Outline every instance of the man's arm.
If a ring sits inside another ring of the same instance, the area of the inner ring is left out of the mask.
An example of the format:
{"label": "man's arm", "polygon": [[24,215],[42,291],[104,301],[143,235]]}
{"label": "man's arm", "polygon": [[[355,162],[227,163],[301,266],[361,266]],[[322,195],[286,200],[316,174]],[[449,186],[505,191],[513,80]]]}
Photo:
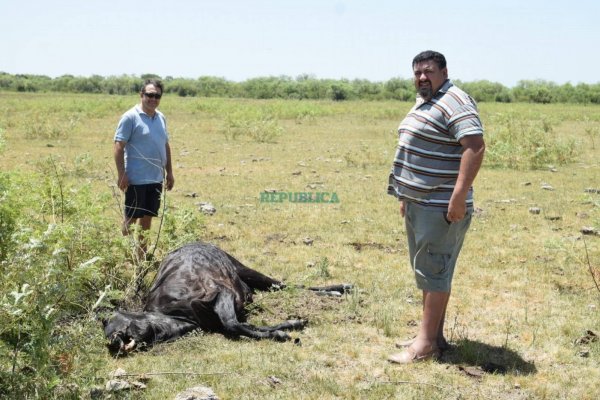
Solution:
{"label": "man's arm", "polygon": [[118,175],[117,181],[117,185],[120,190],[124,191],[128,188],[129,183],[127,175],[125,171],[125,164],[124,157],[126,142],[120,141],[114,141],[114,157]]}
{"label": "man's arm", "polygon": [[171,190],[173,188],[175,180],[174,177],[172,169],[171,152],[170,146],[168,142],[166,144],[166,156],[167,158],[165,167],[166,175],[166,186],[167,190]]}
{"label": "man's arm", "polygon": [[447,217],[450,222],[457,222],[464,218],[466,211],[466,201],[467,195],[475,179],[483,161],[485,150],[485,144],[482,135],[472,135],[464,137],[460,140],[463,150],[457,181],[452,195],[450,200]]}

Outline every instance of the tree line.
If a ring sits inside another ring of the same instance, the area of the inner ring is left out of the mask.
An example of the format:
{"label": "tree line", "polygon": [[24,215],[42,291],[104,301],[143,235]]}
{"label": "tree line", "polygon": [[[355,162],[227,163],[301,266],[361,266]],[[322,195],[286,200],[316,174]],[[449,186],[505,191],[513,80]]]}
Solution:
{"label": "tree line", "polygon": [[[203,76],[196,79],[188,78],[161,77],[153,74],[112,76],[106,77],[95,75],[87,77],[68,75],[53,78],[43,75],[21,74],[10,74],[0,71],[0,90],[6,91],[27,92],[97,93],[123,95],[138,93],[143,81],[148,78],[159,78],[165,83],[165,93],[175,94],[179,96],[244,98],[261,99],[301,99],[342,101],[347,100],[390,100],[411,101],[415,96],[415,90],[412,79],[393,78],[384,82],[373,82],[362,79],[319,79],[311,75],[302,75],[295,78],[287,76],[277,76],[252,78],[241,82],[230,81],[219,77]],[[560,85],[546,80],[521,80],[515,87],[509,88],[499,83],[484,80],[469,82],[453,81],[479,102],[498,102],[563,103],[600,104],[600,83],[592,84],[580,83],[576,85],[568,83]]]}

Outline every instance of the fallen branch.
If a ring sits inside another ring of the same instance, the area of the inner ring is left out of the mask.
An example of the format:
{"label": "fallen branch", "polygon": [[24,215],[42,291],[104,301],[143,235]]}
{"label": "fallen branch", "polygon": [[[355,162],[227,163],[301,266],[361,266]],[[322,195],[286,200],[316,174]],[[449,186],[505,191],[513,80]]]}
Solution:
{"label": "fallen branch", "polygon": [[146,377],[150,376],[171,375],[181,375],[200,376],[223,375],[231,375],[237,373],[231,372],[212,372],[206,373],[184,372],[172,372],[168,371],[166,372],[161,372],[139,373],[130,373],[118,374],[112,377],[114,378],[133,377]]}
{"label": "fallen branch", "polygon": [[457,392],[459,391],[455,389],[450,387],[446,387],[431,383],[426,382],[412,381],[377,381],[376,384],[390,384],[399,385],[401,384],[416,385],[431,386],[441,390],[446,390],[450,389],[455,391]]}
{"label": "fallen branch", "polygon": [[600,292],[600,286],[596,279],[590,260],[588,251],[587,246],[587,244],[584,237],[583,239],[584,246],[588,268],[588,269],[592,277],[592,279],[598,291]]}

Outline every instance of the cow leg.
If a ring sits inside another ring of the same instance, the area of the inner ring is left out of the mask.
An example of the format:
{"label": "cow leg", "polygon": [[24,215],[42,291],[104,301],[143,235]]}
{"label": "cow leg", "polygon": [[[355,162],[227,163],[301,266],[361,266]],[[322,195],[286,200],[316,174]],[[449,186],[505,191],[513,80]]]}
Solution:
{"label": "cow leg", "polygon": [[[222,324],[226,334],[237,336],[244,336],[256,339],[273,339],[279,341],[286,341],[292,339],[287,333],[274,327],[269,329],[258,328],[249,324],[239,322],[238,318],[235,312],[234,301],[234,296],[230,291],[225,290],[219,293],[214,306],[214,310]],[[281,324],[281,326],[290,327],[299,327],[300,323],[294,323],[290,322],[289,324]]]}
{"label": "cow leg", "polygon": [[255,326],[247,323],[243,323],[243,325],[247,326],[262,332],[269,332],[287,330],[298,330],[302,329],[306,326],[307,322],[306,320],[287,320],[277,325],[271,326]]}
{"label": "cow leg", "polygon": [[[318,287],[308,287],[307,290],[313,291],[320,295],[333,296],[337,297],[342,296],[342,294],[350,292],[353,288],[353,284],[337,284],[333,285]],[[303,288],[305,287],[300,286]]]}
{"label": "cow leg", "polygon": [[259,272],[247,267],[230,255],[228,253],[227,255],[234,265],[237,273],[241,280],[249,286],[252,290],[266,291],[274,289],[280,289],[285,286],[282,282],[274,279]]}

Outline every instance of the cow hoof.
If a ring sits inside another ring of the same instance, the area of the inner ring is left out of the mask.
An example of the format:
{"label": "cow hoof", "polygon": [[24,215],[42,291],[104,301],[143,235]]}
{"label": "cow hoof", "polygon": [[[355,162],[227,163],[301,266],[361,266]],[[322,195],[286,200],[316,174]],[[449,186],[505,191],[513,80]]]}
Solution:
{"label": "cow hoof", "polygon": [[342,295],[342,293],[338,291],[316,291],[315,293],[320,296],[341,297]]}
{"label": "cow hoof", "polygon": [[289,324],[290,328],[288,329],[297,329],[299,330],[304,328],[308,323],[308,321],[307,320],[303,320],[297,319],[299,320],[286,320],[287,324]]}

